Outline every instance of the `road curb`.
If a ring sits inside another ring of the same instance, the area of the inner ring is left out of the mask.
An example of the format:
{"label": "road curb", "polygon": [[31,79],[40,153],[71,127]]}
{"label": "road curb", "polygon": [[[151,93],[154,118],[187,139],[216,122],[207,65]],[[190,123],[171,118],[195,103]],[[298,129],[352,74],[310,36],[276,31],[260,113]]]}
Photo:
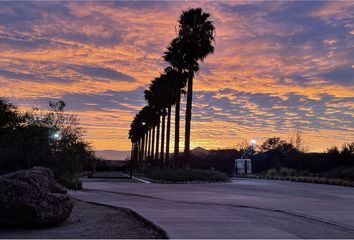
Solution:
{"label": "road curb", "polygon": [[162,228],[160,226],[145,218],[141,215],[133,210],[129,208],[113,206],[108,204],[99,203],[85,200],[79,199],[72,196],[76,200],[88,203],[97,205],[102,206],[118,209],[130,214],[135,218],[141,221],[149,227],[153,228],[154,229],[160,234],[164,237],[160,239],[169,239],[167,232]]}
{"label": "road curb", "polygon": [[[143,183],[150,183],[152,182],[143,179],[132,176],[132,178]],[[125,176],[130,177],[129,175],[122,173],[121,174]]]}

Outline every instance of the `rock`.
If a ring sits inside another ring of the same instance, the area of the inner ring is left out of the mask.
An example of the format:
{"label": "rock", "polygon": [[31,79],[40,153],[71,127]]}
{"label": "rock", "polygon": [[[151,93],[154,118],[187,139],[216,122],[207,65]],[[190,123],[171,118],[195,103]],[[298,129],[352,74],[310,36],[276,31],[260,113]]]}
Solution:
{"label": "rock", "polygon": [[68,194],[66,189],[54,181],[52,170],[42,167],[34,167],[30,169],[19,171],[0,176],[0,225],[29,226],[48,226],[60,223],[66,220],[70,215],[74,206],[74,202]]}

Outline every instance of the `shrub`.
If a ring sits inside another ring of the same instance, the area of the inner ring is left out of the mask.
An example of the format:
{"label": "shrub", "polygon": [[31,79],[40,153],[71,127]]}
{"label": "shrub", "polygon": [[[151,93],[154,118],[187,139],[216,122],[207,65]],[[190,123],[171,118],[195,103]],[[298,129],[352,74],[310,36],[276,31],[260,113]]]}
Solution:
{"label": "shrub", "polygon": [[311,177],[305,177],[306,180],[305,181],[309,183],[315,183],[315,178]]}
{"label": "shrub", "polygon": [[164,169],[166,170],[154,170],[148,173],[147,176],[152,179],[156,180],[172,182],[184,182],[199,181],[214,182],[227,181],[228,178],[227,175],[222,172],[216,171],[207,170],[189,169],[184,170],[182,169],[173,170],[169,169]]}
{"label": "shrub", "polygon": [[351,182],[347,181],[345,181],[345,185],[344,186],[350,187],[351,186]]}
{"label": "shrub", "polygon": [[295,176],[297,172],[296,171],[295,169],[281,168],[279,172],[280,175],[284,177],[289,176]]}
{"label": "shrub", "polygon": [[326,178],[321,178],[317,179],[318,181],[318,183],[322,184],[326,184]]}
{"label": "shrub", "polygon": [[76,178],[65,179],[63,178],[57,179],[58,183],[59,183],[69,189],[74,190],[82,190],[82,182],[80,178],[78,178],[74,177]]}
{"label": "shrub", "polygon": [[270,169],[268,170],[266,175],[270,176],[274,176],[278,174],[277,173],[276,169]]}
{"label": "shrub", "polygon": [[327,172],[320,174],[324,177],[328,178],[332,178],[343,179],[343,172],[348,169],[347,168],[343,166],[338,167],[334,168]]}
{"label": "shrub", "polygon": [[306,171],[300,171],[299,175],[302,176],[311,176],[311,173],[309,171],[305,170]]}
{"label": "shrub", "polygon": [[297,171],[294,169],[289,169],[288,172],[289,174],[287,175],[292,176],[296,176],[297,175]]}
{"label": "shrub", "polygon": [[284,168],[281,168],[279,171],[279,175],[282,176],[288,176],[288,169]]}
{"label": "shrub", "polygon": [[343,175],[343,179],[351,181],[354,181],[354,168],[351,168],[343,170],[342,175]]}
{"label": "shrub", "polygon": [[42,166],[50,168],[53,171],[55,179],[68,188],[78,188],[80,181],[75,178],[85,170],[91,169],[96,159],[94,152],[89,145],[84,139],[84,131],[79,125],[78,119],[73,115],[64,112],[65,102],[61,101],[49,104],[50,108],[47,112],[37,109],[33,109],[27,112],[19,111],[17,107],[0,98],[0,174],[2,174],[23,169],[28,169],[37,166]]}

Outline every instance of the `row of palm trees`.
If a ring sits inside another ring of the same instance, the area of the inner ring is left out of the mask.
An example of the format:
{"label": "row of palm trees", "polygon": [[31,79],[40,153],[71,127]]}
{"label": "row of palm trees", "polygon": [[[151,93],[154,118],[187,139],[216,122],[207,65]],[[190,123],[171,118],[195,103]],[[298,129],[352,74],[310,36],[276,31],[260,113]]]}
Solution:
{"label": "row of palm trees", "polygon": [[[203,61],[207,55],[214,52],[214,48],[213,44],[214,38],[215,28],[213,24],[210,20],[210,14],[205,12],[200,8],[196,8],[183,12],[179,18],[178,34],[176,38],[172,40],[164,53],[163,58],[169,65],[160,76],[153,79],[148,89],[144,91],[147,106],[143,107],[136,115],[132,121],[129,136],[132,142],[131,159],[136,162],[142,162],[147,159],[153,164],[157,164],[163,167],[185,167],[190,165],[190,139],[192,108],[193,84],[194,75],[199,69],[199,61]],[[185,120],[185,135],[184,158],[180,159],[179,149],[180,123],[180,111],[181,95],[185,93],[185,86],[187,86],[187,98]],[[175,132],[173,161],[170,161],[171,108],[175,105]]]}

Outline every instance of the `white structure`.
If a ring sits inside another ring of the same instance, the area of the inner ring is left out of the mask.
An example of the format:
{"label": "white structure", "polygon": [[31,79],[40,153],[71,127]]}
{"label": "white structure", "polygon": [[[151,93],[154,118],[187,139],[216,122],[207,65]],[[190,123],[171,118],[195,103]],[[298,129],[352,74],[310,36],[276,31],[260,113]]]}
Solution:
{"label": "white structure", "polygon": [[246,159],[240,158],[242,159],[236,159],[235,162],[235,173],[239,175],[245,175],[252,174],[252,172],[251,159]]}

